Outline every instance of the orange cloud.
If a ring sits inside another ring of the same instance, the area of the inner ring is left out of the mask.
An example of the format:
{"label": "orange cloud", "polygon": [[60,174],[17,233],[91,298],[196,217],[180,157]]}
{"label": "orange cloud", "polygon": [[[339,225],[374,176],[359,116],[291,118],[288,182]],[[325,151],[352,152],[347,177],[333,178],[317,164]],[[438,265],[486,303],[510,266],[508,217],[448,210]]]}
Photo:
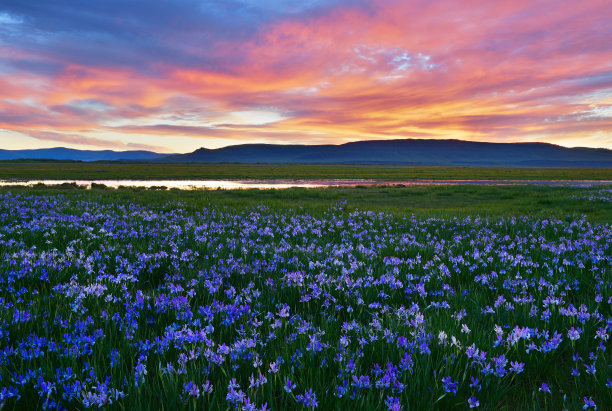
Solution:
{"label": "orange cloud", "polygon": [[[407,137],[456,138],[485,141],[546,141],[554,143],[612,147],[612,111],[603,108],[612,96],[612,50],[610,46],[612,6],[608,1],[571,2],[527,1],[407,2],[397,0],[364,4],[342,4],[323,13],[302,13],[260,24],[249,38],[212,39],[210,63],[191,62],[190,58],[201,54],[196,43],[188,44],[188,55],[145,62],[141,68],[133,64],[89,64],[57,60],[65,66],[58,75],[12,72],[0,79],[0,128],[42,136],[66,135],[65,144],[78,144],[78,135],[89,145],[124,147],[135,143],[134,135],[167,136],[169,148],[173,136],[189,136],[193,144],[174,149],[185,152],[207,144],[207,138],[224,139],[230,144],[241,142],[286,142],[307,143]],[[277,112],[279,120],[263,124],[236,122],[236,112]],[[13,64],[33,54],[8,45],[7,59]],[[93,141],[88,132],[101,136]],[[52,51],[46,58],[54,60]]]}

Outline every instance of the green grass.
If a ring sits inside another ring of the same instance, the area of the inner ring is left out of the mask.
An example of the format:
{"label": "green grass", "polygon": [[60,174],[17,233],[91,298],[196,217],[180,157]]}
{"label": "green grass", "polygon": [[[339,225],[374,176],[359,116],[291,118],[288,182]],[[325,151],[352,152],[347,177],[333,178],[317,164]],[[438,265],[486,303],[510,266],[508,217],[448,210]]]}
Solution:
{"label": "green grass", "polygon": [[[86,383],[78,394],[95,391],[96,382],[105,380],[128,395],[108,409],[230,409],[225,397],[229,381],[234,377],[252,399],[278,409],[296,409],[295,395],[313,387],[323,409],[384,409],[386,396],[400,396],[405,409],[466,409],[469,396],[479,397],[482,409],[581,409],[583,395],[593,396],[601,409],[610,409],[612,397],[605,381],[612,376],[610,341],[605,352],[597,351],[597,375],[587,375],[581,363],[581,378],[570,377],[574,352],[586,360],[596,348],[595,327],[603,327],[612,314],[610,303],[609,224],[612,219],[610,202],[571,199],[590,190],[566,187],[500,186],[387,187],[272,190],[200,191],[82,188],[67,186],[0,189],[0,194],[13,193],[0,204],[0,304],[1,348],[36,345],[29,335],[65,344],[59,351],[42,346],[46,355],[32,355],[26,350],[0,358],[0,387],[18,385],[12,378],[37,370],[58,389],[47,396],[59,402],[63,392],[57,375],[72,367],[75,378]],[[431,333],[430,355],[410,348],[414,365],[400,377],[405,391],[367,389],[338,398],[333,394],[349,358],[354,361],[356,376],[371,373],[374,363],[399,365],[407,349],[397,347],[397,335],[419,340],[418,329]],[[263,342],[273,331],[278,337],[214,366],[200,352],[213,345],[200,342],[170,344],[162,350],[144,347],[173,330],[200,330],[209,325],[207,340],[231,346],[245,334]],[[508,360],[525,363],[525,372],[497,377],[480,375],[478,366],[463,351],[438,342],[440,330],[458,338],[464,348],[473,343],[491,357],[503,354]],[[526,353],[526,341],[494,347],[496,323],[508,334],[515,326],[562,332],[565,341],[553,351]],[[44,404],[35,377],[20,387],[21,400],[10,399],[5,409],[40,409]],[[196,400],[186,398],[181,389],[189,380],[201,384],[209,378],[216,390]],[[571,304],[602,316],[602,320],[589,319],[583,324],[559,312]],[[515,302],[510,310],[501,305],[492,316],[481,313],[500,296],[533,299],[527,304]],[[320,352],[305,349],[317,329],[330,348]],[[148,372],[142,384],[134,385],[137,357],[143,353]],[[161,373],[170,361],[178,370],[181,354],[186,358],[193,353],[199,355],[185,362],[185,373]],[[95,329],[102,332],[93,342],[82,346],[83,354],[65,355],[81,339],[93,337]],[[551,321],[539,319],[549,295],[564,301],[551,307]],[[264,387],[249,388],[248,376],[262,372],[269,378]],[[460,384],[457,396],[444,392],[442,378],[449,376]],[[583,328],[582,338],[571,343],[565,334],[571,325]],[[288,305],[292,318],[275,321],[280,302]],[[285,377],[299,384],[295,394],[283,392]],[[282,358],[280,374],[267,373],[268,365]],[[14,321],[17,310],[36,316],[30,321]],[[342,331],[343,324],[354,320],[363,330]],[[115,348],[122,354],[116,365],[110,365],[109,354]],[[224,308],[215,313],[212,307],[237,307],[230,322]],[[482,391],[469,386],[472,375],[481,378]],[[341,335],[350,336],[346,351],[338,347]],[[551,395],[537,391],[543,381],[551,385]],[[165,298],[183,298],[175,305],[157,304]],[[257,352],[263,363],[257,367],[247,354]],[[393,214],[353,213],[354,209],[384,211]],[[305,283],[288,283],[289,274],[297,274]],[[403,286],[379,280],[392,274]],[[450,316],[463,308],[467,314],[461,321]],[[303,333],[297,328],[305,320],[313,326]],[[423,315],[423,324],[414,326],[417,317],[412,308]],[[414,290],[421,281],[428,293],[420,294]],[[360,348],[359,338],[377,337]],[[493,220],[451,218],[478,215]],[[397,333],[388,342],[383,329]],[[482,275],[491,276],[486,284],[475,279]],[[303,356],[294,362],[295,349],[301,349]],[[537,316],[529,315],[533,304],[539,309]],[[70,407],[79,408],[79,397],[72,400]],[[447,301],[451,309],[432,306]],[[346,200],[346,208],[329,209]],[[99,285],[106,288],[99,296],[94,291]],[[462,334],[462,322],[472,330]],[[446,220],[425,220],[440,215]],[[585,214],[588,221],[573,218]]]}
{"label": "green grass", "polygon": [[0,179],[331,179],[335,178],[344,179],[417,180],[421,179],[444,180],[457,179],[461,180],[474,179],[585,180],[612,180],[612,168],[586,168],[480,167],[422,166],[338,165],[299,165],[277,164],[161,164],[141,163],[135,164],[113,163],[48,163],[16,164],[0,163]]}
{"label": "green grass", "polygon": [[103,201],[116,202],[130,202],[147,205],[162,205],[169,201],[179,201],[191,208],[198,209],[209,206],[242,209],[253,206],[266,205],[274,209],[301,209],[318,215],[340,201],[346,201],[348,209],[383,211],[400,215],[413,214],[418,217],[443,217],[479,215],[485,217],[531,216],[564,218],[584,215],[590,220],[600,222],[612,222],[612,202],[590,201],[571,197],[582,196],[594,190],[574,187],[524,186],[433,186],[399,187],[395,186],[341,187],[315,189],[297,188],[286,189],[208,190],[149,190],[141,188],[131,188],[109,189],[97,188],[90,190],[79,189],[72,185],[54,187],[41,185],[32,188],[20,187],[1,187],[0,191],[46,194],[62,191],[84,198],[103,196]]}

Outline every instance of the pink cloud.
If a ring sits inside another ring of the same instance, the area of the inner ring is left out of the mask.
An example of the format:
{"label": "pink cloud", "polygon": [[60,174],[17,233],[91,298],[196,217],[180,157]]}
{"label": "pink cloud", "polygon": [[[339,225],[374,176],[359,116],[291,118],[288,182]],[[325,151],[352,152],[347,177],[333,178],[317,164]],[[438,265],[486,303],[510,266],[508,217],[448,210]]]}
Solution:
{"label": "pink cloud", "polygon": [[[0,79],[0,127],[14,131],[37,130],[66,135],[65,144],[77,144],[78,137],[87,138],[86,131],[107,130],[124,134],[126,142],[136,135],[191,136],[194,144],[179,151],[206,145],[206,137],[227,139],[229,143],[256,141],[294,141],[298,143],[400,137],[464,138],[487,141],[540,138],[553,143],[588,138],[588,144],[612,148],[611,118],[604,112],[595,120],[573,114],[600,105],[611,104],[612,64],[611,29],[612,5],[609,1],[563,2],[518,0],[493,2],[470,0],[465,2],[399,1],[374,2],[364,7],[342,4],[323,13],[307,13],[262,24],[248,40],[233,38],[213,39],[211,60],[220,64],[184,64],[181,60],[161,59],[148,67],[83,65],[68,61],[60,75],[48,76],[14,73]],[[284,119],[255,127],[227,122],[233,112],[264,110],[281,112]],[[77,102],[94,101],[108,106],[105,110]],[[9,47],[13,60],[25,53]],[[92,141],[101,146],[129,143]]]}

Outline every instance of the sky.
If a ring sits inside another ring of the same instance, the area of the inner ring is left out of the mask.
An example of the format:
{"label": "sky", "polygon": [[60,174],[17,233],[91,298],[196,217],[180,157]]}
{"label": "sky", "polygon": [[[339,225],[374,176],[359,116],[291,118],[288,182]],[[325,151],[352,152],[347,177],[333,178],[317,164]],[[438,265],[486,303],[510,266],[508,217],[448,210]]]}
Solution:
{"label": "sky", "polygon": [[409,138],[455,139],[495,142],[545,142],[568,146],[612,148],[612,6],[611,0],[558,1],[518,0],[411,1],[323,0],[87,0],[1,0],[0,5],[0,149],[44,148],[61,146],[81,149],[150,150],[161,152],[189,152],[201,147],[213,148],[246,143],[301,144],[340,144],[348,141]]}

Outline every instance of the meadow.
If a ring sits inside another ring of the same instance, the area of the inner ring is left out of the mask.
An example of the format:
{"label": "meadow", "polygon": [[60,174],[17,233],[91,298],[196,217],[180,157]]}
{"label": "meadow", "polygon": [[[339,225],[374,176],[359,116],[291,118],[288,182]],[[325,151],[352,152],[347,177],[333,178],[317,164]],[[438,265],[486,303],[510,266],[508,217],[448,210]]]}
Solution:
{"label": "meadow", "polygon": [[256,164],[214,164],[208,163],[194,164],[123,163],[95,162],[91,163],[69,162],[63,163],[39,161],[33,163],[7,162],[0,162],[0,179],[147,179],[151,180],[160,179],[356,179],[401,180],[474,180],[483,179],[562,180],[605,180],[612,181],[612,168],[550,167],[508,167],[426,166],[380,165]]}
{"label": "meadow", "polygon": [[612,331],[612,192],[610,188],[534,187],[366,187],[321,189],[198,191],[93,188],[88,191],[68,184],[60,187],[0,188],[0,409],[76,409],[104,407],[108,409],[376,409],[612,409],[612,361],[609,336]]}

